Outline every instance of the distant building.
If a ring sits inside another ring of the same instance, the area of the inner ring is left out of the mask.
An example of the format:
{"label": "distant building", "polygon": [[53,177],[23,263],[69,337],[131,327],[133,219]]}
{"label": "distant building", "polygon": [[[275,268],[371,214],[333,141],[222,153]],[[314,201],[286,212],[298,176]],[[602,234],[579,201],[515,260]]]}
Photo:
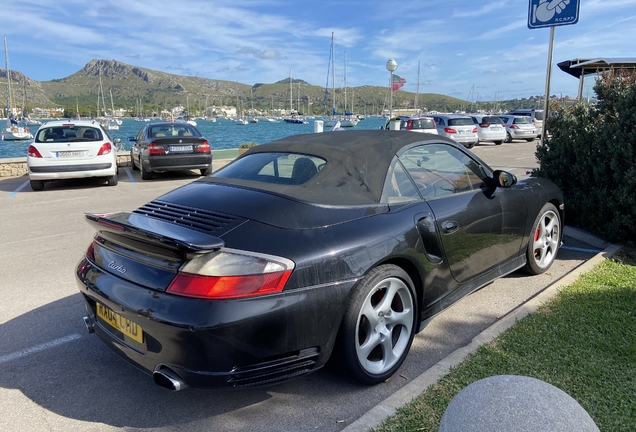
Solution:
{"label": "distant building", "polygon": [[32,111],[35,118],[55,118],[62,117],[64,113],[64,108],[43,108],[35,107]]}

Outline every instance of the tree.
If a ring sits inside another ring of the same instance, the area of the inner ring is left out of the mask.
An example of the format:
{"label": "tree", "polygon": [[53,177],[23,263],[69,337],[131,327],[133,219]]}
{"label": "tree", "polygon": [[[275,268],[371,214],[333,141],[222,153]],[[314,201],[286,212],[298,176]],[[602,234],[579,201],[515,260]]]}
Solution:
{"label": "tree", "polygon": [[594,106],[580,103],[570,107],[555,106],[545,123],[547,134],[545,142],[538,146],[536,154],[541,166],[532,175],[546,177],[554,181],[563,190],[568,222],[599,235],[609,241],[636,241],[636,73],[619,70],[610,70],[599,77],[594,88],[598,101]]}

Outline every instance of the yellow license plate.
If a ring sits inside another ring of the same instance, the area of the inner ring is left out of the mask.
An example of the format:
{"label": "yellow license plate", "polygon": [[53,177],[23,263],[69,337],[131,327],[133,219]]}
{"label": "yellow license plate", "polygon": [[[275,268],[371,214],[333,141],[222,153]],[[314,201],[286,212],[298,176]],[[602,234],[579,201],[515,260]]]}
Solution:
{"label": "yellow license plate", "polygon": [[98,303],[97,304],[97,315],[108,324],[125,335],[140,343],[143,343],[143,330],[138,324],[116,313],[109,308]]}

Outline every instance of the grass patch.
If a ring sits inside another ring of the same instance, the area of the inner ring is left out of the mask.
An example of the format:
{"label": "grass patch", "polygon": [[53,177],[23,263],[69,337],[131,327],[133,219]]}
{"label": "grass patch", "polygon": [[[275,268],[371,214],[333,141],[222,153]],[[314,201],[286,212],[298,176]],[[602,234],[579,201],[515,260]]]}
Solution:
{"label": "grass patch", "polygon": [[626,247],[616,260],[606,260],[563,291],[555,298],[521,321],[490,344],[484,346],[412,402],[404,407],[375,430],[379,432],[398,431],[437,431],[444,411],[454,396],[465,387],[480,379],[496,375],[522,375],[536,378],[552,384],[572,396],[590,415],[602,431],[632,431],[636,429],[636,249]]}

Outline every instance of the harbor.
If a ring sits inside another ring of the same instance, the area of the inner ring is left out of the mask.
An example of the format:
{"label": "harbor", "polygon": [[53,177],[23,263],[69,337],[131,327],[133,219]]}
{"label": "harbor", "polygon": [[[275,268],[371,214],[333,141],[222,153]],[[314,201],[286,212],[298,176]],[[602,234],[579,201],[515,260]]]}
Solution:
{"label": "harbor", "polygon": [[[308,124],[291,124],[281,121],[277,123],[265,122],[251,123],[244,125],[237,125],[234,120],[218,118],[214,121],[197,119],[197,128],[207,139],[212,150],[221,150],[236,149],[244,142],[254,142],[261,144],[295,134],[314,133],[314,121],[323,119],[318,117],[309,120]],[[129,137],[134,137],[145,124],[130,118],[124,118],[119,130],[109,131],[111,138],[121,138],[123,147],[120,151],[130,151]],[[23,141],[0,141],[0,163],[7,158],[25,158],[30,139]],[[359,130],[368,130],[380,128],[385,120],[377,117],[370,117],[359,122],[355,128]],[[32,134],[38,126],[32,126]],[[325,132],[330,129],[324,128]]]}

